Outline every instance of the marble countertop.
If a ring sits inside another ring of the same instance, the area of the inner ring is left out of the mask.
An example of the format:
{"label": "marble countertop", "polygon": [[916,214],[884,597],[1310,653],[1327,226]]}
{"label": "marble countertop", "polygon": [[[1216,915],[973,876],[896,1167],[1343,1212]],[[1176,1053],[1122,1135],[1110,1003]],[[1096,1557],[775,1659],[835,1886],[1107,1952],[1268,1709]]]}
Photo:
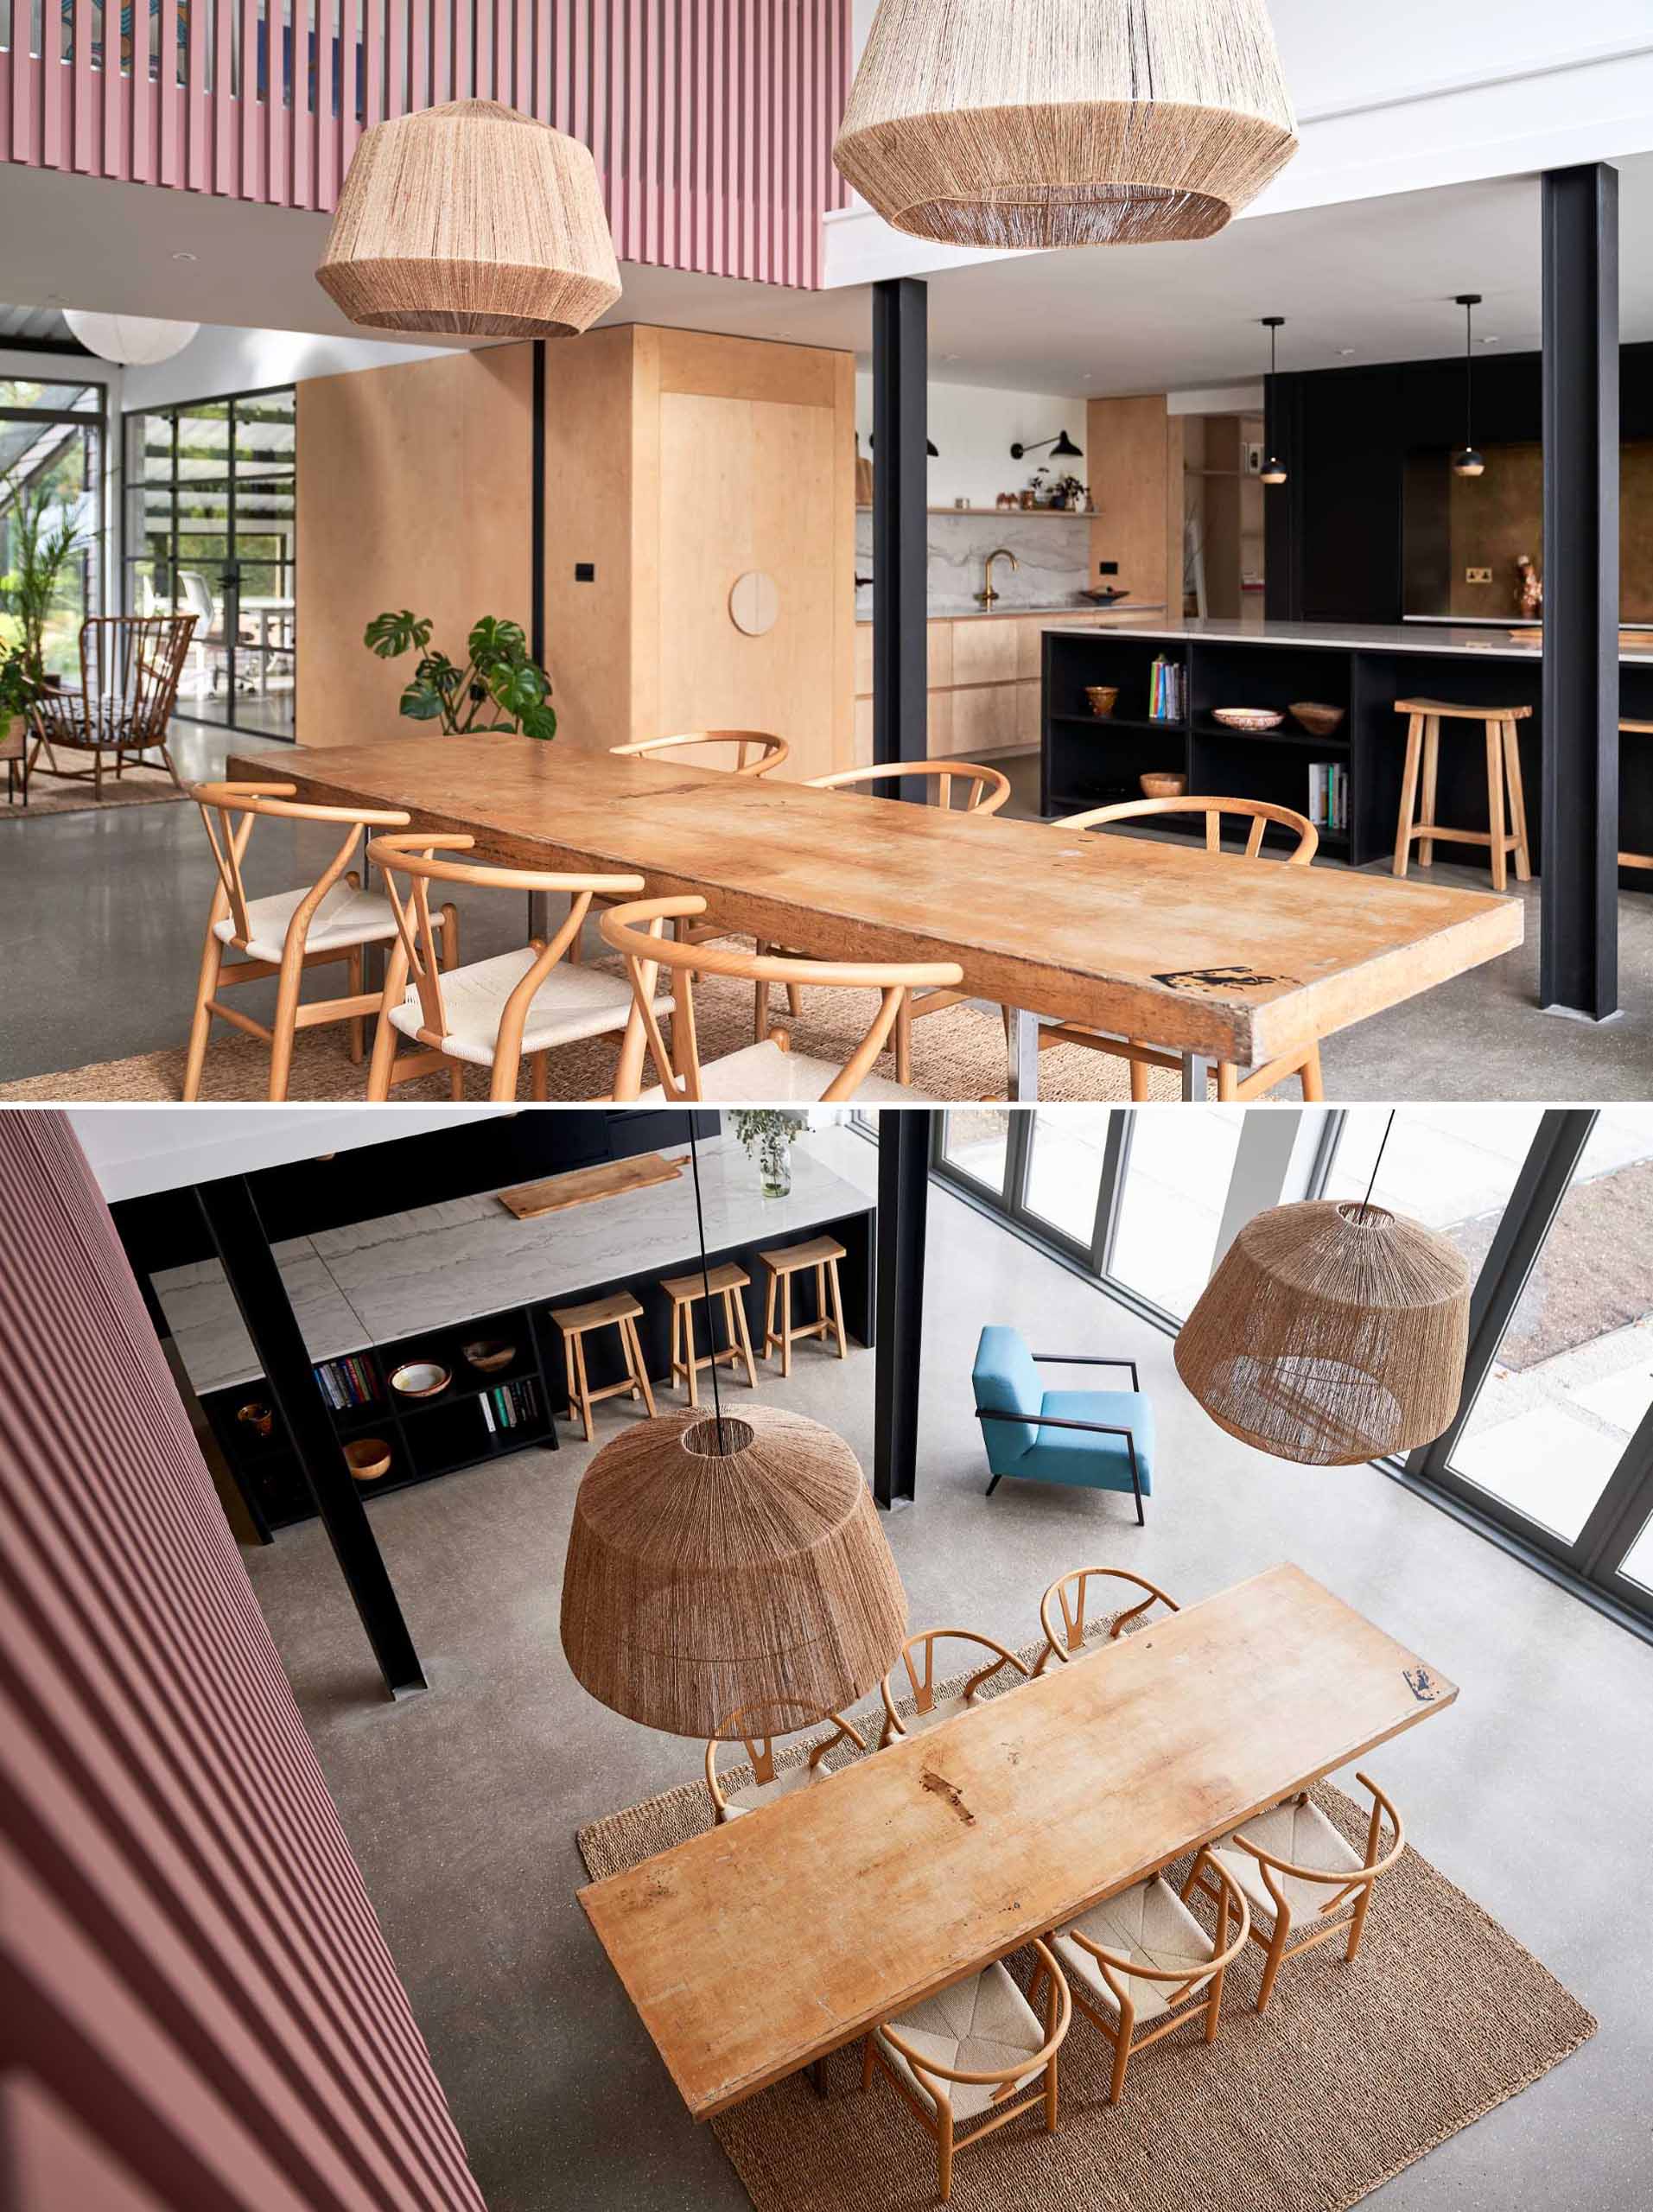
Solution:
{"label": "marble countertop", "polygon": [[[1163,613],[1162,604],[1132,601],[1105,607],[1097,602],[1069,600],[1046,605],[1001,603],[992,608],[967,604],[955,606],[932,602],[926,610],[927,621],[995,620],[1060,613],[1128,621],[1133,617]],[[870,613],[857,613],[857,624],[870,625],[873,618]]]}
{"label": "marble countertop", "polygon": [[[522,1304],[556,1301],[618,1277],[678,1269],[697,1253],[694,1185],[686,1168],[678,1180],[596,1200],[534,1221],[518,1222],[488,1192],[426,1206],[278,1244],[275,1255],[312,1358],[320,1361]],[[810,1134],[792,1147],[793,1190],[784,1200],[762,1198],[756,1165],[732,1137],[701,1145],[701,1180],[709,1250],[785,1238],[874,1205],[867,1180],[850,1180],[837,1166],[875,1176],[876,1155],[858,1137],[830,1128]],[[259,1373],[259,1363],[219,1264],[213,1260],[158,1273],[153,1280],[184,1365],[197,1393],[242,1383]]]}
{"label": "marble countertop", "polygon": [[[1192,617],[1146,624],[1127,617],[1109,627],[1122,633],[1154,639],[1191,639],[1273,645],[1287,645],[1536,662],[1542,659],[1542,648],[1488,635],[1474,628],[1442,626],[1431,629],[1415,623],[1389,625],[1314,623]],[[1619,654],[1623,663],[1653,665],[1653,649],[1624,649]],[[1053,622],[1048,627],[1059,631],[1064,626]]]}

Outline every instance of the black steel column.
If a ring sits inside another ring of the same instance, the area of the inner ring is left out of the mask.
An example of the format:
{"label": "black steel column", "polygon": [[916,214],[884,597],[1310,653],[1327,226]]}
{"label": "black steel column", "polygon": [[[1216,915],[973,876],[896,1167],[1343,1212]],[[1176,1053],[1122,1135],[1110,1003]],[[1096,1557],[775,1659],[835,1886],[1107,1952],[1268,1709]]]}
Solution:
{"label": "black steel column", "polygon": [[1544,614],[1542,671],[1542,830],[1540,1004],[1601,1020],[1618,1011],[1618,959],[1619,489],[1618,176],[1606,163],[1548,172],[1542,179],[1542,461]]}
{"label": "black steel column", "polygon": [[293,1446],[390,1693],[424,1688],[426,1683],[391,1582],[315,1380],[312,1362],[264,1229],[250,1185],[243,1177],[198,1186],[200,1210],[258,1359],[271,1398],[291,1437]]}
{"label": "black steel column", "polygon": [[876,1357],[874,1491],[878,1504],[887,1509],[913,1502],[915,1484],[921,1357],[925,1236],[932,1117],[929,1110],[897,1108],[880,1113]]}
{"label": "black steel column", "polygon": [[927,292],[924,282],[911,278],[881,280],[873,286],[874,474],[873,542],[874,758],[879,764],[927,758]]}

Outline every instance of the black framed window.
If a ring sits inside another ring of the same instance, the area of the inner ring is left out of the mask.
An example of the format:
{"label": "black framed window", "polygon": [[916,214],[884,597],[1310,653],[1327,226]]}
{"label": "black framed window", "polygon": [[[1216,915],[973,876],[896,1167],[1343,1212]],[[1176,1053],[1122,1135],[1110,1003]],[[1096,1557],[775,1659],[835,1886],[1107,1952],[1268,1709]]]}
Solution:
{"label": "black framed window", "polygon": [[[79,682],[80,626],[102,607],[105,390],[102,384],[76,381],[67,370],[62,382],[0,373],[0,577],[16,574],[24,536],[70,528],[75,539],[60,575],[41,640],[47,671]],[[16,615],[0,613],[0,639],[16,644],[22,634]]]}
{"label": "black framed window", "polygon": [[1407,1471],[1626,1611],[1653,1620],[1653,1107],[1625,1107],[1546,1112],[1478,1282],[1465,1390],[1458,1416],[1440,1439],[1409,1460]]}
{"label": "black framed window", "polygon": [[124,603],[130,610],[194,612],[198,620],[176,709],[183,717],[279,737],[293,737],[297,647],[296,607],[296,390],[282,387],[128,413],[125,423]]}

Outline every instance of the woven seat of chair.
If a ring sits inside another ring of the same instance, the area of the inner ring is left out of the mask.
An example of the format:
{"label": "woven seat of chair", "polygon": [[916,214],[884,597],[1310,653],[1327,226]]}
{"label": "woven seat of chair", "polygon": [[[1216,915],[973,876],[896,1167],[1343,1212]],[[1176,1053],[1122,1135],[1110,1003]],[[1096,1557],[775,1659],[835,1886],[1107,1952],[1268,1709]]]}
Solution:
{"label": "woven seat of chair", "polygon": [[[1013,2069],[1020,2058],[1034,2056],[1045,2045],[1046,2030],[1001,1963],[996,1961],[973,1978],[950,1986],[887,2024],[919,2056],[963,2072]],[[880,2029],[874,2031],[884,2055],[930,2110],[935,2111],[938,2099],[950,2107],[956,2125],[973,2118],[1004,2099],[1005,2083],[962,2083],[937,2079],[917,2070]],[[1027,2076],[1010,2076],[1010,2087]]]}
{"label": "woven seat of chair", "polygon": [[1211,1936],[1162,1877],[1155,1876],[1090,1910],[1052,1939],[1052,1948],[1083,1994],[1117,2012],[1117,1999],[1093,1954],[1071,1939],[1076,1932],[1110,1953],[1156,1969],[1186,1972],[1186,1982],[1167,1982],[1129,1976],[1127,1970],[1115,1969],[1128,1980],[1137,2024],[1163,2016],[1195,1986],[1208,1980],[1215,1947]]}
{"label": "woven seat of chair", "polygon": [[[1275,1872],[1271,1875],[1288,1904],[1294,1926],[1322,1916],[1338,1898],[1339,1880],[1361,1871],[1364,1860],[1313,1802],[1300,1804],[1294,1798],[1248,1821],[1237,1832],[1273,1856],[1296,1865],[1322,1869],[1330,1878],[1326,1883],[1313,1883]],[[1259,1863],[1245,1851],[1219,1843],[1211,1853],[1245,1894],[1255,1918],[1272,1926],[1276,1907]]]}

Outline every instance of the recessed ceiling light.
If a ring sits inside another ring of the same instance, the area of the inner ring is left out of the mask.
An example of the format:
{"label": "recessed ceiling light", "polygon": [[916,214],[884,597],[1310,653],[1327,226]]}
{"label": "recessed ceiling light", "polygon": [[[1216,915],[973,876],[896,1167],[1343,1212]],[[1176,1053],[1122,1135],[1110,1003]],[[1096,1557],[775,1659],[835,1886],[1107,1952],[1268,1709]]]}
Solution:
{"label": "recessed ceiling light", "polygon": [[1338,349],[1338,358],[1351,358],[1357,350],[1352,347],[1344,347]]}
{"label": "recessed ceiling light", "polygon": [[170,257],[175,262],[186,263],[194,263],[199,258],[194,252],[185,250],[179,250],[172,252]]}
{"label": "recessed ceiling light", "polygon": [[1493,346],[1501,341],[1497,334],[1491,335],[1483,335],[1479,341],[1483,346]]}

